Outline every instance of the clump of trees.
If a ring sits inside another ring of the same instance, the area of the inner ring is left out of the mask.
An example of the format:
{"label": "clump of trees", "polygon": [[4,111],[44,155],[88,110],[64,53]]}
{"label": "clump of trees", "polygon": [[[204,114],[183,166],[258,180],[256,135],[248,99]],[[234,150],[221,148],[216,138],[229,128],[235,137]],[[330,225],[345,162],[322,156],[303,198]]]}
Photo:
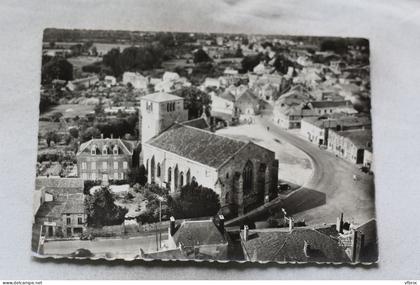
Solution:
{"label": "clump of trees", "polygon": [[128,211],[126,208],[119,206],[114,203],[115,199],[109,189],[110,188],[105,186],[100,189],[96,191],[93,195],[88,195],[85,201],[85,208],[87,215],[87,222],[89,226],[95,227],[99,227],[113,225],[118,225],[124,222],[124,218]]}
{"label": "clump of trees", "polygon": [[41,78],[42,84],[50,84],[54,79],[58,79],[68,81],[73,79],[73,65],[65,59],[61,57],[43,57],[41,72]]}
{"label": "clump of trees", "polygon": [[142,186],[146,184],[147,180],[147,173],[145,168],[142,164],[141,166],[133,168],[128,172],[128,182],[132,185],[138,184]]}
{"label": "clump of trees", "polygon": [[185,99],[184,103],[185,108],[188,109],[188,118],[191,119],[197,118],[201,116],[204,108],[206,115],[210,116],[211,97],[206,93],[195,87],[184,87],[174,92],[174,94],[181,97]]}
{"label": "clump of trees", "polygon": [[213,216],[217,214],[220,209],[220,202],[219,197],[212,189],[204,187],[196,183],[192,183],[182,187],[179,195],[174,197],[168,196],[168,204],[171,215],[172,215],[178,218],[194,218],[208,216]]}
{"label": "clump of trees", "polygon": [[194,63],[211,62],[212,60],[206,52],[202,49],[199,49],[195,51],[193,60],[194,62]]}

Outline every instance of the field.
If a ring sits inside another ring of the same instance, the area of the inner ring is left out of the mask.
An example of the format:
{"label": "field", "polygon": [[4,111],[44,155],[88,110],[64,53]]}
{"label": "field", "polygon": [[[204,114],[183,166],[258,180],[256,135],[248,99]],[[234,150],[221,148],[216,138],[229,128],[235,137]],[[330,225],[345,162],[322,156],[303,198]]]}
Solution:
{"label": "field", "polygon": [[70,104],[69,104],[62,104],[50,108],[48,111],[42,114],[42,117],[48,117],[53,114],[53,113],[58,112],[62,113],[64,118],[73,118],[77,116],[81,117],[86,115],[94,111],[95,106],[93,105]]}

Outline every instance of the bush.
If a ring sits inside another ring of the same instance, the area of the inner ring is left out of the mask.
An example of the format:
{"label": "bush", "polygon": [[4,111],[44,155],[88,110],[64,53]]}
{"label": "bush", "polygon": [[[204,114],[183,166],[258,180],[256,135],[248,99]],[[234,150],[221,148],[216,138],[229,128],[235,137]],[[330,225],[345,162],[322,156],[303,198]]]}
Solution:
{"label": "bush", "polygon": [[199,217],[212,216],[216,215],[220,208],[220,204],[219,197],[212,189],[204,187],[200,185],[194,184],[190,184],[181,188],[181,192],[179,196],[173,198],[169,196],[168,201],[169,210],[174,217],[179,218],[195,218]]}

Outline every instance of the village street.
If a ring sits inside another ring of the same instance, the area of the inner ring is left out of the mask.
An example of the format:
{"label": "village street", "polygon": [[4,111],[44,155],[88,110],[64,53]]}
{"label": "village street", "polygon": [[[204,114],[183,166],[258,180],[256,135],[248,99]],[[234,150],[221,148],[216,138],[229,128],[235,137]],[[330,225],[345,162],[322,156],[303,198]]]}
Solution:
{"label": "village street", "polygon": [[[273,136],[278,139],[272,141],[281,142],[276,145],[264,145],[278,154],[286,146],[285,142],[292,145],[305,153],[311,159],[310,176],[305,168],[298,170],[296,168],[302,168],[302,164],[290,165],[292,172],[284,169],[279,169],[279,179],[294,182],[300,181],[303,187],[292,194],[278,204],[278,208],[282,207],[297,220],[305,220],[306,224],[333,223],[342,211],[346,220],[361,223],[375,217],[373,176],[361,172],[357,166],[337,157],[333,154],[314,145],[295,134],[289,131],[285,131],[273,124],[270,110],[265,110],[262,117],[256,118],[254,124],[250,125],[249,138],[253,137],[254,130],[265,129],[267,138],[271,141]],[[289,166],[279,160],[279,168]],[[228,134],[234,127],[226,129],[224,133]],[[353,180],[353,175],[357,176],[357,181]]]}
{"label": "village street", "polygon": [[[96,256],[106,256],[107,253],[112,255],[106,257],[117,256],[127,258],[133,258],[139,254],[140,248],[147,252],[151,252],[156,251],[157,246],[155,234],[148,233],[141,236],[126,238],[98,238],[91,241],[87,240],[56,241],[49,241],[44,244],[44,254],[53,255],[67,255],[72,253],[81,248],[89,250]],[[167,231],[162,231],[161,235],[162,237],[162,246],[167,238]]]}

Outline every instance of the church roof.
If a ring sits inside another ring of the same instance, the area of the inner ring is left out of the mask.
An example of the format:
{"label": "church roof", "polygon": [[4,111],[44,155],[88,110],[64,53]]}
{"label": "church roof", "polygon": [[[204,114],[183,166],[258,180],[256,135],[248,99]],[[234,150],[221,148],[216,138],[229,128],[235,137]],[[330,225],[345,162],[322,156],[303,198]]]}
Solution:
{"label": "church roof", "polygon": [[201,117],[199,118],[198,118],[187,121],[181,123],[182,125],[189,126],[200,129],[209,129],[209,126],[205,118]]}
{"label": "church roof", "polygon": [[156,92],[158,93],[154,93],[141,97],[141,100],[146,100],[156,102],[162,102],[178,100],[182,100],[184,98],[175,95],[163,92]]}
{"label": "church roof", "polygon": [[218,135],[204,130],[180,124],[174,124],[174,125],[161,134],[150,139],[147,144],[173,153],[183,157],[200,163],[214,168],[218,168],[247,144],[247,142],[241,141]]}

